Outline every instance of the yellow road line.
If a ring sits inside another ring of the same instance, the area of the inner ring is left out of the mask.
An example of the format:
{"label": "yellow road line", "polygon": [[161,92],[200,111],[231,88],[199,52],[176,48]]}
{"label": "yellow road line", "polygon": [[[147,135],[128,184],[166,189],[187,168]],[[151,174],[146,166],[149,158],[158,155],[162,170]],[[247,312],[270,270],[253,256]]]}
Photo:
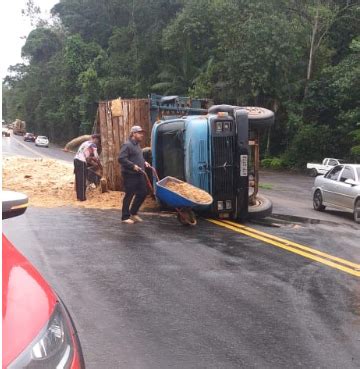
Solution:
{"label": "yellow road line", "polygon": [[259,231],[253,228],[247,227],[237,223],[231,221],[223,220],[223,222],[248,231],[265,237],[285,244],[286,245],[295,247],[303,250],[320,256],[351,267],[360,270],[360,264],[354,263],[349,261],[320,251],[307,246],[302,245],[288,240]]}
{"label": "yellow road line", "polygon": [[[360,265],[358,264],[352,263],[344,259],[338,258],[307,247],[273,236],[239,224],[227,221],[225,222],[212,219],[206,219],[210,222],[256,239],[278,247],[326,265],[360,278]],[[326,255],[326,258],[317,255]],[[341,260],[341,264],[337,263]]]}

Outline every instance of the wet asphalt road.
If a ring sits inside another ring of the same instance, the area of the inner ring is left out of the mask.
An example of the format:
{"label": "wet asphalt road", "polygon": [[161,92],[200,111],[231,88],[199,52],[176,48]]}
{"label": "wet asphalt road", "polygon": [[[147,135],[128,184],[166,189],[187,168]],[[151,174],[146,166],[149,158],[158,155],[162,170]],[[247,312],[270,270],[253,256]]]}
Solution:
{"label": "wet asphalt road", "polygon": [[260,188],[260,192],[271,199],[273,203],[273,213],[280,215],[298,216],[309,219],[332,222],[337,224],[354,225],[353,217],[352,213],[327,206],[325,212],[314,211],[312,201],[312,187],[314,182],[314,178],[300,173],[294,173],[263,170],[260,174],[260,185],[264,188]]}
{"label": "wet asphalt road", "polygon": [[52,158],[69,162],[73,162],[74,155],[73,153],[67,152],[62,151],[60,147],[54,144],[50,143],[48,148],[42,147],[36,147],[34,142],[26,142],[23,140],[23,136],[19,136],[11,134],[11,137],[5,138],[4,136],[2,139],[2,152],[4,156],[22,155],[30,157],[41,157]]}
{"label": "wet asphalt road", "polygon": [[[173,216],[144,215],[145,223],[132,227],[121,225],[118,211],[30,208],[24,216],[3,221],[4,231],[23,253],[33,262],[62,297],[73,315],[80,335],[88,368],[350,368],[358,368],[360,363],[359,279],[352,276],[211,224],[204,220],[195,228],[180,227]],[[304,229],[277,229],[277,234],[287,236],[300,242],[310,241],[313,237],[308,233],[315,231],[309,227]],[[356,245],[351,245],[353,250],[348,255],[355,253]]]}
{"label": "wet asphalt road", "polygon": [[[173,215],[144,214],[145,223],[129,226],[121,224],[119,211],[64,208],[51,209],[29,208],[23,216],[3,221],[3,231],[34,264],[62,297],[71,312],[79,332],[88,368],[334,368],[360,368],[360,286],[358,278],[301,256],[202,220],[193,228],[180,227]],[[277,228],[258,224],[247,224],[251,227],[360,264],[359,227],[342,215],[330,214],[329,218],[317,223],[276,219]],[[285,178],[269,174],[265,182],[275,184],[270,191],[275,199],[283,189]],[[297,217],[301,212],[291,212],[284,202],[274,203],[274,208]],[[299,192],[307,191],[301,181]],[[288,201],[294,197],[289,191]],[[304,212],[310,210],[304,204]]]}

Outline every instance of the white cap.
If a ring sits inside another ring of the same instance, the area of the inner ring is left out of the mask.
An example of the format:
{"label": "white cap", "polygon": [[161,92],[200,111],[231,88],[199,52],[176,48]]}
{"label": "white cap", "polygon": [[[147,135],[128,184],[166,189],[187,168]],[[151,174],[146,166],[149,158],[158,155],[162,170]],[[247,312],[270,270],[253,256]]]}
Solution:
{"label": "white cap", "polygon": [[130,131],[130,133],[134,133],[143,132],[145,131],[140,127],[142,126],[133,126]]}

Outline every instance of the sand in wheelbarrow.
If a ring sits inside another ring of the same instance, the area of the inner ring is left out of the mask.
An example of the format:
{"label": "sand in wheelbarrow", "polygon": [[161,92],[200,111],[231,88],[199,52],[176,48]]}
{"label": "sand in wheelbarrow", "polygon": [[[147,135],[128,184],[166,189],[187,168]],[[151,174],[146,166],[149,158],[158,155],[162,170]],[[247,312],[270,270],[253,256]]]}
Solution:
{"label": "sand in wheelbarrow", "polygon": [[165,187],[174,192],[186,198],[191,201],[201,204],[208,204],[212,202],[212,198],[207,192],[189,184],[185,182],[180,183],[168,181],[165,185]]}

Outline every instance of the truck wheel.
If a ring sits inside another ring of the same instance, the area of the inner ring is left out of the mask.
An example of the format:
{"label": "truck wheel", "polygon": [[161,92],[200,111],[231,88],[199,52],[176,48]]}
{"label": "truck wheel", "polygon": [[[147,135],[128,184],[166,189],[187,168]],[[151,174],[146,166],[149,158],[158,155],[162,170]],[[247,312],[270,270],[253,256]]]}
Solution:
{"label": "truck wheel", "polygon": [[256,199],[256,204],[254,205],[249,205],[248,210],[249,218],[252,219],[258,219],[266,217],[271,215],[272,211],[272,202],[267,198],[263,196],[257,194]]}
{"label": "truck wheel", "polygon": [[323,201],[321,192],[320,190],[316,190],[313,196],[313,206],[315,210],[319,211],[323,211],[325,210],[325,206],[323,205]]}
{"label": "truck wheel", "polygon": [[274,113],[270,110],[265,108],[259,107],[255,107],[247,106],[243,107],[239,106],[235,106],[223,104],[224,105],[214,105],[208,109],[208,113],[213,114],[220,112],[226,112],[230,114],[233,118],[236,110],[242,110],[240,109],[246,110],[248,114],[249,124],[250,129],[262,129],[267,128],[272,125],[273,125],[274,121]]}
{"label": "truck wheel", "polygon": [[309,175],[312,177],[316,177],[318,174],[317,170],[315,168],[311,168],[309,171]]}
{"label": "truck wheel", "polygon": [[360,223],[360,198],[358,198],[355,203],[354,208],[354,220],[356,223]]}
{"label": "truck wheel", "polygon": [[209,108],[208,111],[209,114],[216,114],[220,112],[225,112],[229,113],[232,116],[234,116],[234,111],[237,107],[235,106],[224,104],[220,105],[214,105]]}
{"label": "truck wheel", "polygon": [[252,129],[264,129],[269,127],[274,124],[274,112],[268,109],[260,107],[255,107],[247,106],[243,107],[240,107],[236,109],[244,109],[246,110],[248,114],[249,124],[249,128]]}

